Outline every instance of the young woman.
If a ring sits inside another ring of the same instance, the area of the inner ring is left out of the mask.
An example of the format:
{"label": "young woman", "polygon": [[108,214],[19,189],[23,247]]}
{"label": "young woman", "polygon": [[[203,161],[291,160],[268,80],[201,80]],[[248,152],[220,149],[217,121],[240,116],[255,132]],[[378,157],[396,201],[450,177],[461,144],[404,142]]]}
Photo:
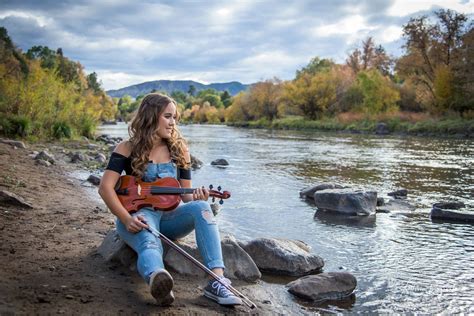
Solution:
{"label": "young woman", "polygon": [[[191,188],[190,156],[186,143],[176,126],[178,118],[176,102],[169,97],[155,93],[144,96],[137,113],[129,128],[130,139],[120,143],[112,154],[100,184],[99,193],[110,210],[117,218],[117,230],[122,239],[138,253],[137,267],[140,274],[149,285],[151,293],[159,305],[170,305],[174,300],[172,276],[164,269],[163,256],[163,248],[160,240],[145,229],[149,225],[171,239],[180,239],[195,230],[197,244],[205,265],[215,273],[223,278],[224,266],[218,230],[214,216],[207,201],[209,194],[208,190],[199,188],[192,193],[181,197],[183,202],[174,210],[165,212],[156,211],[151,208],[143,208],[131,214],[121,205],[114,188],[122,172],[139,177],[144,181],[151,182],[164,177],[176,177],[183,188]],[[216,280],[210,280],[204,291],[204,295],[223,305],[237,305],[243,302]],[[221,279],[222,282],[230,283],[229,279]]]}

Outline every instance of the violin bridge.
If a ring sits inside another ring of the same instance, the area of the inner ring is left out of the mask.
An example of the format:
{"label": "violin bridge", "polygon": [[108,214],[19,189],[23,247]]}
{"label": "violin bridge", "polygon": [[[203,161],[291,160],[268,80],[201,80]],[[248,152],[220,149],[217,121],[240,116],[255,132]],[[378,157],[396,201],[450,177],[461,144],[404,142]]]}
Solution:
{"label": "violin bridge", "polygon": [[141,186],[139,183],[137,187],[137,192],[140,197],[141,194]]}

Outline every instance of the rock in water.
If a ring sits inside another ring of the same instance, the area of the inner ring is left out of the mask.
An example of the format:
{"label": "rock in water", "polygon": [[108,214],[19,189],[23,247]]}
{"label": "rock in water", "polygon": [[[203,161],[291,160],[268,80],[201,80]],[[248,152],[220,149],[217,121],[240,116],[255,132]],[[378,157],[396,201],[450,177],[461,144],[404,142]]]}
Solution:
{"label": "rock in water", "polygon": [[377,192],[354,191],[350,189],[329,189],[315,192],[314,197],[315,205],[322,210],[336,212],[353,215],[369,215],[375,213],[377,200]]}
{"label": "rock in water", "polygon": [[305,276],[287,284],[288,291],[294,295],[304,299],[318,302],[326,300],[338,300],[343,299],[352,294],[357,284],[357,280],[352,274],[345,272],[330,272],[328,273],[323,273],[316,275]]}
{"label": "rock in water", "polygon": [[244,250],[252,257],[258,267],[261,271],[280,275],[299,276],[306,275],[315,272],[320,271],[324,265],[323,259],[316,255],[309,252],[309,247],[298,241],[270,238],[258,238],[243,245]]}
{"label": "rock in water", "polygon": [[211,165],[221,166],[225,166],[229,165],[228,161],[224,159],[217,159],[213,161],[212,160]]}
{"label": "rock in water", "polygon": [[312,199],[314,198],[314,194],[315,192],[324,190],[329,189],[338,189],[345,188],[342,186],[337,184],[327,183],[321,183],[307,188],[300,191],[300,197],[303,198]]}
{"label": "rock in water", "polygon": [[458,211],[449,211],[445,210],[435,207],[433,207],[430,215],[432,220],[435,221],[460,222],[458,223],[474,223],[474,213],[469,213]]}

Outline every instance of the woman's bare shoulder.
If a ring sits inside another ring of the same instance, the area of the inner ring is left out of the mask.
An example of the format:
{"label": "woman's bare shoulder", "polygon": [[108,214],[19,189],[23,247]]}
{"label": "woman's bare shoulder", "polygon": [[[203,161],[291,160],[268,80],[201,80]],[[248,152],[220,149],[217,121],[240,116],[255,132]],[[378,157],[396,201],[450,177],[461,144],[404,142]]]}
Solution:
{"label": "woman's bare shoulder", "polygon": [[131,144],[129,140],[125,140],[121,142],[115,147],[114,152],[118,153],[124,156],[129,157],[131,154],[131,148],[132,150]]}

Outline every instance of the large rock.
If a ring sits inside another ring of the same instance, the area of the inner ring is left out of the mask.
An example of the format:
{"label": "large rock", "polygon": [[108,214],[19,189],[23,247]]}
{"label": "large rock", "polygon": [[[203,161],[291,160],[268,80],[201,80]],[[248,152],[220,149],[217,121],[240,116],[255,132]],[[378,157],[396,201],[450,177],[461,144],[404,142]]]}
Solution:
{"label": "large rock", "polygon": [[323,259],[316,255],[309,252],[310,248],[309,246],[299,241],[288,240],[284,239],[266,238],[258,238],[243,245],[244,250],[250,255],[260,270],[264,272],[281,275],[301,276],[320,271],[324,265]]}
{"label": "large rock", "polygon": [[47,161],[52,164],[56,163],[55,162],[55,159],[53,155],[46,151],[42,151],[38,153],[34,159],[37,160],[42,160]]}
{"label": "large rock", "polygon": [[0,190],[0,202],[6,204],[19,206],[27,208],[33,208],[33,205],[25,201],[22,197],[15,194],[6,190]]}
{"label": "large rock", "polygon": [[458,202],[453,201],[449,202],[441,202],[435,203],[433,204],[433,208],[444,209],[449,209],[458,210],[465,207],[465,204],[462,202]]}
{"label": "large rock", "polygon": [[107,234],[102,243],[97,250],[100,255],[102,255],[107,262],[116,262],[133,269],[137,259],[137,255],[134,250],[127,245],[120,237],[116,230],[110,230]]}
{"label": "large rock", "polygon": [[469,212],[453,211],[449,211],[441,209],[442,208],[433,207],[430,215],[432,220],[435,221],[441,221],[467,223],[474,223],[474,214],[473,212],[467,213]]}
{"label": "large rock", "polygon": [[[233,236],[226,236],[222,239],[221,244],[225,267],[225,277],[244,280],[250,282],[254,282],[261,278],[261,273],[252,259],[239,245]],[[180,274],[205,277],[206,273],[188,260],[183,257],[180,253],[173,249],[169,249],[166,254],[164,260],[166,266],[171,268]],[[180,241],[176,244],[188,253],[201,262],[203,262],[196,244],[191,235],[190,237]]]}
{"label": "large rock", "polygon": [[329,189],[338,189],[345,188],[342,186],[337,184],[327,183],[321,183],[307,188],[300,191],[300,197],[303,198],[311,199],[311,201],[314,197],[315,192],[324,190]]}
{"label": "large rock", "polygon": [[0,142],[3,143],[8,144],[14,147],[25,149],[27,148],[25,144],[21,141],[11,140],[5,139],[1,139],[0,137]]}
{"label": "large rock", "polygon": [[190,155],[191,157],[191,167],[193,170],[200,169],[202,167],[203,163],[203,162],[196,157],[192,155]]}
{"label": "large rock", "polygon": [[294,295],[304,299],[319,302],[327,300],[338,300],[346,298],[352,294],[357,284],[357,281],[355,277],[349,273],[343,272],[331,272],[327,273],[323,273],[316,275],[305,276],[287,284],[288,291]]}
{"label": "large rock", "polygon": [[336,212],[354,215],[368,215],[375,213],[377,200],[377,192],[354,191],[350,189],[329,189],[315,192],[314,197],[315,204],[320,210]]}
{"label": "large rock", "polygon": [[[224,263],[226,267],[225,272],[226,277],[236,279],[240,279],[250,282],[254,282],[261,278],[261,274],[253,260],[238,244],[237,240],[233,237],[229,236],[225,236],[221,241],[221,245],[224,259]],[[97,250],[102,255],[106,261],[119,263],[135,271],[136,266],[137,254],[123,241],[115,230],[110,230]],[[164,262],[166,267],[172,269],[180,274],[194,276],[205,277],[207,274],[192,263],[181,254],[169,246],[164,242],[162,242],[164,251]],[[198,260],[202,262],[200,254],[194,239],[194,234],[190,234],[184,239],[175,242],[178,246]]]}

